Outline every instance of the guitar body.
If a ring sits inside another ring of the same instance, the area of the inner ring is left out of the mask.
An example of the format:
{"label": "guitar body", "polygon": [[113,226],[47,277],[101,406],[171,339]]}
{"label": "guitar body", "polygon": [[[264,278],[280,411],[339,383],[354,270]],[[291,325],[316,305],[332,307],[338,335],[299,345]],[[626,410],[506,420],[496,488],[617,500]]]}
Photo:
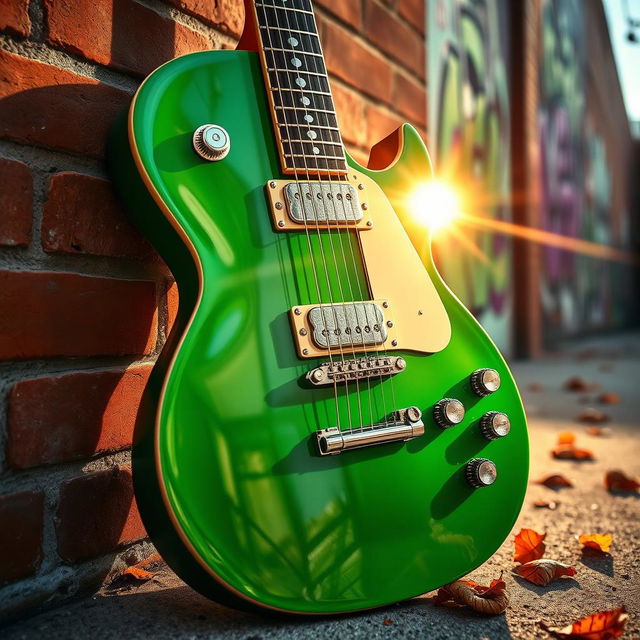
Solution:
{"label": "guitar body", "polygon": [[[115,129],[110,154],[113,174],[139,228],[149,237],[174,273],[180,294],[179,315],[149,384],[139,416],[133,462],[136,496],[147,530],[162,556],[184,580],[210,598],[240,608],[261,608],[296,614],[331,614],[373,608],[424,593],[469,573],[493,554],[511,530],[523,501],[528,475],[528,444],[525,415],[517,389],[503,358],[477,322],[445,286],[433,265],[425,230],[413,227],[405,199],[414,184],[430,177],[430,160],[418,133],[406,124],[400,132],[397,157],[390,168],[372,172],[348,158],[352,169],[385,204],[377,214],[389,228],[388,260],[408,252],[421,256],[421,278],[431,282],[449,320],[451,337],[445,347],[432,355],[401,351],[407,369],[398,375],[361,384],[359,398],[354,385],[339,389],[338,406],[344,427],[362,424],[362,412],[377,422],[399,407],[418,406],[423,412],[425,434],[418,438],[321,456],[313,433],[336,424],[334,388],[308,388],[303,376],[323,359],[303,359],[296,350],[288,312],[295,306],[318,303],[310,278],[310,252],[319,259],[317,239],[308,241],[304,233],[279,233],[272,222],[265,187],[271,179],[283,180],[257,53],[226,51],[191,54],[164,65],[144,81],[128,115]],[[192,150],[193,131],[208,122],[221,124],[231,135],[231,153],[221,162],[206,163]],[[432,417],[433,405],[446,396],[459,399],[466,407],[464,422],[447,430],[435,425]],[[474,490],[465,479],[465,464],[482,456],[497,465],[498,477],[493,485]],[[512,421],[509,435],[490,442],[478,429],[479,418],[491,410],[506,412]],[[469,374],[485,366],[500,372],[500,389],[486,398],[473,394]],[[363,265],[380,256],[359,256],[345,268],[352,287],[367,288]],[[333,237],[360,252],[354,231],[340,231]],[[330,272],[334,285],[344,273]]]}

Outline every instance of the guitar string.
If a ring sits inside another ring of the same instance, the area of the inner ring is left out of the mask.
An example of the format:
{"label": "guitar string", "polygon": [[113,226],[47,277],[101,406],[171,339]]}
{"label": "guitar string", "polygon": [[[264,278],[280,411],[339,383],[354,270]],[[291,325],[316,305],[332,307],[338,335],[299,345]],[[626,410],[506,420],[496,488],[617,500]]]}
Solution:
{"label": "guitar string", "polygon": [[[325,254],[319,227],[315,199],[309,187],[320,249],[330,301],[329,308],[333,311],[335,326],[338,326],[337,317]],[[301,205],[304,224],[312,264],[315,264],[314,253],[309,233],[304,204],[304,199],[298,174],[297,165],[294,169],[294,182],[298,185],[297,189]],[[273,42],[269,28],[268,8],[274,9],[272,15],[275,16],[276,28],[281,31],[280,21],[278,15],[278,10],[282,9],[288,17],[287,8],[263,4],[267,32],[269,37],[269,43],[273,53]],[[276,89],[280,95],[282,106],[286,105],[280,81],[279,71],[284,71],[291,86],[291,71],[287,68],[281,70],[275,63],[274,70],[276,78]],[[316,272],[316,286],[319,304],[327,338],[329,337],[329,331],[327,326],[326,305],[323,304]],[[341,429],[341,421],[337,380],[334,384],[334,391],[338,428]],[[345,388],[349,428],[351,430],[351,409],[348,388]],[[291,139],[288,119],[285,112],[284,117],[285,128],[289,141]],[[345,361],[342,346],[339,340],[338,344],[343,368]],[[309,184],[309,175],[306,160],[303,155],[307,183]],[[327,339],[327,351],[331,357],[331,351],[330,340]],[[295,155],[291,145],[291,157],[295,165]],[[273,61],[276,62],[276,55],[272,53]],[[330,356],[331,367],[334,361]],[[276,126],[280,125],[276,117]],[[290,93],[293,100],[293,92]],[[286,55],[282,57],[286,60]]]}
{"label": "guitar string", "polygon": [[[387,378],[390,382],[390,388],[392,399],[392,409],[397,407],[394,381],[392,372],[384,375],[381,371],[377,376],[380,381],[380,394],[382,402],[382,414],[384,424],[387,424],[390,415],[387,411],[387,405],[385,395],[384,382]],[[371,382],[369,377],[367,377],[367,383],[369,394],[370,417],[371,415],[370,427],[373,428],[373,414],[371,388]],[[348,244],[354,271],[357,271],[356,259],[352,243],[349,240]],[[384,359],[388,358],[386,342],[382,342],[382,350],[374,351],[374,355],[381,355]],[[360,278],[356,277],[356,282],[358,289],[358,293],[360,300],[364,300],[365,296]],[[392,320],[393,316],[393,310],[391,307],[391,312],[387,311],[385,319],[383,316],[383,323]],[[366,324],[372,326],[369,319],[368,307],[364,306]],[[362,345],[365,350],[365,357],[369,360],[369,353],[365,343],[363,334]],[[341,235],[341,246],[344,258],[346,263],[346,258],[344,250],[344,239]],[[343,199],[342,201],[343,212],[347,220],[346,206]],[[373,209],[369,213],[371,222],[375,223]],[[352,209],[352,219],[355,224],[355,213]],[[368,286],[366,288],[368,298],[371,293]],[[317,31],[317,25],[314,14],[313,19]],[[351,288],[351,283],[348,275],[350,290]],[[377,324],[374,317],[373,325]],[[319,70],[316,61],[316,71]],[[364,234],[370,231],[363,231]],[[331,92],[330,84],[329,91]]]}
{"label": "guitar string", "polygon": [[[336,254],[333,236],[331,228],[332,226],[327,205],[326,217],[327,223],[327,233],[329,241],[339,287],[340,292],[346,317],[346,301],[342,283],[339,277],[338,261]],[[335,109],[330,85],[322,57],[312,56],[314,72],[310,68],[304,69],[307,75],[310,79],[311,77],[309,72],[316,73],[319,78],[325,77],[331,100],[331,104],[334,108],[334,118],[335,116]],[[358,413],[360,420],[360,428],[364,429],[364,415],[362,407],[361,391],[360,386],[360,379],[358,375],[357,363],[354,374],[356,390],[356,395],[358,406]],[[345,253],[344,248],[344,234],[338,233],[338,239],[342,252],[342,260],[344,264],[347,278],[347,282],[351,299],[353,300],[353,290]],[[356,344],[354,341],[354,331],[352,328],[349,332],[349,327],[345,327],[345,331],[349,337],[351,345],[352,360],[356,362]],[[306,29],[306,24],[304,30],[311,32],[319,33],[311,1],[307,0],[309,9],[310,19],[313,23],[314,29]],[[349,368],[344,365],[345,383],[346,393],[349,394]],[[334,214],[336,218],[335,224],[338,229],[339,223],[337,219],[337,211],[335,203],[336,195],[326,199],[332,202]],[[329,166],[329,161],[327,161],[329,192],[331,195],[333,184],[334,184]],[[300,22],[298,18],[299,14],[295,12],[295,28],[297,32],[301,31],[300,26]],[[345,208],[345,199],[344,195],[339,199],[342,203],[346,221],[347,219]],[[307,125],[307,132],[308,134],[314,130],[310,122],[306,119]],[[344,156],[344,147],[331,142],[331,146],[340,146],[343,154],[343,159],[346,168],[346,159]],[[370,425],[373,420],[371,411],[370,384],[369,385],[369,403],[371,419]],[[297,80],[303,81],[298,85],[302,89],[304,80],[298,71],[298,76]],[[362,346],[366,348],[364,338],[364,332],[361,331]],[[309,144],[315,145],[315,141],[313,137],[308,135],[310,140]],[[327,125],[331,126],[328,114],[326,120]],[[291,29],[287,13],[287,28]],[[322,51],[319,36],[317,36],[320,51]],[[303,1],[303,10],[307,9],[307,4]],[[323,139],[320,144],[330,146]],[[353,266],[355,271],[357,265],[353,259]],[[340,186],[342,183],[339,178],[336,184]],[[310,43],[314,36],[309,36]],[[357,311],[356,313],[356,324],[357,322]],[[328,152],[322,155],[329,155]],[[346,233],[350,233],[347,228]],[[339,343],[341,339],[338,335]],[[304,40],[300,38],[301,43]],[[305,167],[306,165],[306,157],[305,159]],[[368,325],[368,320],[365,319]],[[309,81],[311,87],[311,81]],[[304,154],[304,146],[303,151]]]}
{"label": "guitar string", "polygon": [[[361,284],[350,231],[347,226],[343,233],[338,232],[338,238],[343,261],[345,265],[345,269],[350,297],[354,300],[354,289],[347,263],[347,257],[345,249],[345,238],[350,251],[353,270],[358,291],[358,296],[355,300],[365,301]],[[314,58],[314,69],[317,74],[326,78],[328,89],[333,104],[333,96],[323,56],[322,58]],[[374,427],[372,392],[370,376],[365,375],[369,409],[369,429]],[[364,356],[366,362],[370,363],[370,354],[365,338],[365,327],[360,330],[361,344],[357,345],[363,349],[359,354]],[[351,206],[351,218],[347,213],[348,206],[344,203],[349,201],[344,196],[338,200],[341,204],[345,222],[351,220],[356,223],[355,209]],[[333,208],[336,228],[339,229],[340,225],[338,218],[338,209],[335,196],[331,201]],[[358,398],[360,403],[360,384],[359,371],[356,362],[354,373]],[[374,327],[376,323],[370,323],[368,308],[366,303],[364,307],[365,317],[365,326]],[[357,360],[353,335],[353,331],[350,335],[354,362]],[[315,14],[311,14],[316,33],[319,33]],[[339,143],[344,155],[344,146],[339,132]],[[383,397],[383,413],[386,417],[386,405]],[[361,428],[364,428],[364,422],[361,410]],[[329,183],[332,184],[332,177],[329,173]],[[358,231],[354,230],[355,236],[357,240]],[[329,231],[331,226],[327,216]],[[348,177],[345,184],[349,184]]]}
{"label": "guitar string", "polygon": [[[344,310],[345,307],[345,298],[341,280],[338,273],[338,262],[336,256],[330,224],[327,224],[327,233],[330,245],[340,296]],[[345,396],[349,417],[349,427],[348,431],[352,431],[351,408],[351,395],[349,392],[349,379],[345,376],[344,385],[345,383]],[[340,337],[336,311],[334,306],[335,331],[338,338],[338,345],[343,356],[342,364],[343,371],[348,370],[344,358],[344,351],[343,344]],[[360,395],[359,392],[359,380],[357,383],[357,395],[356,393],[358,416],[360,419],[360,427],[362,428],[364,422]],[[324,247],[322,243],[322,235],[320,231],[319,220],[316,209],[314,207],[314,215],[316,222],[316,227],[321,249],[324,257]],[[303,158],[307,180],[310,180],[309,170],[307,162],[307,158],[304,146],[304,143],[300,143],[302,151],[301,157]],[[296,32],[300,32],[300,24],[298,18],[299,13],[295,12],[295,28]],[[291,32],[291,25],[289,21],[289,14],[285,9],[285,17],[287,25],[287,30]],[[327,157],[326,162],[330,186],[331,189],[331,176],[329,164],[330,160]],[[297,77],[296,80],[304,80],[300,74],[301,64],[296,70]],[[355,354],[355,349],[352,334],[349,333],[352,349],[352,353]],[[289,81],[290,88],[293,89],[291,81],[291,72],[287,71],[287,77]],[[309,9],[312,10],[308,12],[313,20],[313,10],[309,1]],[[309,136],[309,143],[315,147],[315,141]],[[311,124],[307,120],[307,132],[311,131]],[[310,192],[315,206],[315,199],[310,185]],[[292,46],[292,54],[295,58],[296,54],[295,47]],[[299,122],[297,126],[299,132],[302,129]],[[299,43],[303,43],[303,38],[300,37]],[[300,88],[302,93],[303,87],[296,82]],[[321,185],[318,196],[322,194]],[[303,45],[301,54],[305,54]],[[319,184],[322,185],[322,180],[319,179]],[[291,33],[290,38],[296,37]],[[304,4],[302,11],[306,11]],[[310,29],[305,29],[305,31],[313,31]],[[316,164],[319,165],[318,160],[316,160]],[[310,36],[310,41],[313,36]],[[303,101],[304,106],[307,106]],[[318,165],[317,169],[320,169]],[[327,337],[329,341],[329,335]],[[316,31],[317,33],[317,24]],[[333,297],[332,302],[333,305]]]}

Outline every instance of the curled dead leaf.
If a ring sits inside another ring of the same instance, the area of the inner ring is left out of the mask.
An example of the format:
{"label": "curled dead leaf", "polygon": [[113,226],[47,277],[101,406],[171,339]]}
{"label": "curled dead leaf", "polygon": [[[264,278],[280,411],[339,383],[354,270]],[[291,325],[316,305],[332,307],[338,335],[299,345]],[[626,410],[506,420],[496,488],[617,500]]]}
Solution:
{"label": "curled dead leaf", "polygon": [[594,408],[588,408],[581,412],[576,416],[576,420],[584,423],[591,424],[600,424],[608,422],[610,418],[607,414],[598,410]]}
{"label": "curled dead leaf", "polygon": [[435,604],[450,606],[461,605],[467,606],[478,612],[488,615],[497,615],[504,612],[508,606],[509,602],[506,592],[506,586],[502,579],[492,581],[488,588],[473,581],[459,580],[449,584],[439,589],[434,599]]}
{"label": "curled dead leaf", "polygon": [[573,482],[561,474],[552,474],[535,481],[537,484],[541,484],[547,486],[548,488],[555,489],[563,487],[572,487],[574,486]]}
{"label": "curled dead leaf", "polygon": [[640,483],[636,480],[628,476],[623,472],[619,470],[611,470],[606,473],[604,482],[607,489],[612,492],[636,492],[640,487]]}
{"label": "curled dead leaf", "polygon": [[587,382],[582,378],[578,376],[574,376],[566,380],[564,384],[564,388],[569,391],[576,392],[582,392],[587,391],[591,389],[590,383]]}
{"label": "curled dead leaf", "polygon": [[557,638],[576,640],[613,640],[623,635],[628,616],[624,606],[617,609],[595,613],[579,620],[562,628],[549,626],[543,622],[539,623],[542,629],[543,629]]}
{"label": "curled dead leaf", "polygon": [[608,437],[612,434],[611,429],[604,427],[591,426],[586,428],[585,431],[587,434],[596,437]]}
{"label": "curled dead leaf", "polygon": [[514,561],[523,564],[540,558],[544,555],[545,547],[544,540],[547,534],[538,534],[534,529],[523,528],[515,537],[514,546],[515,544]]}
{"label": "curled dead leaf", "polygon": [[576,575],[575,567],[563,564],[553,560],[541,558],[541,559],[531,561],[517,567],[512,571],[522,578],[528,581],[541,586],[545,586],[554,580],[562,576],[572,576]]}
{"label": "curled dead leaf", "polygon": [[550,510],[554,510],[557,509],[558,503],[559,502],[553,501],[538,500],[533,503],[536,508],[546,508]]}
{"label": "curled dead leaf", "polygon": [[621,400],[621,396],[619,394],[611,392],[607,392],[599,395],[598,398],[598,402],[602,404],[606,404],[610,405],[615,404],[619,404]]}
{"label": "curled dead leaf", "polygon": [[585,461],[594,460],[595,458],[593,453],[589,450],[576,447],[572,444],[561,444],[551,452],[553,457],[557,459],[570,460]]}
{"label": "curled dead leaf", "polygon": [[156,574],[152,572],[147,571],[136,566],[130,566],[123,571],[122,575],[125,576],[130,576],[130,577],[140,581],[146,581],[152,579]]}
{"label": "curled dead leaf", "polygon": [[592,549],[599,552],[608,553],[612,542],[612,534],[584,534],[579,536],[579,541],[583,546],[585,548]]}
{"label": "curled dead leaf", "polygon": [[383,625],[388,626],[394,625],[392,620],[387,618],[383,620]]}

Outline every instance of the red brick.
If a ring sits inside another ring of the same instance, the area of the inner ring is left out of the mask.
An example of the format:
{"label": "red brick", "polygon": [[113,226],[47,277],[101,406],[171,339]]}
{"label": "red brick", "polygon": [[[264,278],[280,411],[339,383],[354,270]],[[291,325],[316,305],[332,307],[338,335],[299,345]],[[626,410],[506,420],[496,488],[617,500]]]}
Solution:
{"label": "red brick", "polygon": [[365,113],[365,101],[357,92],[344,88],[336,82],[333,82],[332,89],[336,111],[338,116],[341,133],[345,142],[351,143],[360,146],[364,146],[368,143]]}
{"label": "red brick", "polygon": [[72,563],[106,553],[115,549],[122,545],[145,537],[146,533],[139,514],[133,493],[131,471],[129,467],[116,467],[109,470],[92,473],[71,480],[61,485],[59,505],[55,520],[59,556],[66,562]]}
{"label": "red brick", "polygon": [[315,5],[322,7],[357,30],[360,30],[362,26],[362,0],[316,0]]}
{"label": "red brick", "polygon": [[40,565],[43,555],[42,549],[43,533],[43,492],[33,492],[29,491],[0,497],[0,563],[0,585],[34,574]]}
{"label": "red brick", "polygon": [[421,83],[417,83],[403,74],[397,74],[395,91],[394,108],[411,120],[414,125],[424,127],[426,126],[427,110],[425,86]]}
{"label": "red brick", "polygon": [[370,104],[367,109],[367,118],[369,129],[369,137],[370,141],[369,146],[372,146],[384,138],[402,124],[402,120],[395,115],[382,108]]}
{"label": "red brick", "polygon": [[167,321],[167,326],[166,333],[169,334],[175,323],[177,317],[179,306],[179,294],[177,285],[175,281],[172,281],[168,284],[166,293],[167,313],[168,314]]}
{"label": "red brick", "polygon": [[152,10],[134,0],[95,0],[91,2],[78,2],[74,0],[45,0],[48,30],[48,43],[101,64],[121,70],[144,76],[168,60],[183,54],[214,48],[214,43],[211,38]]}
{"label": "red brick", "polygon": [[0,136],[18,142],[97,157],[103,156],[109,128],[115,117],[128,104],[130,97],[126,92],[103,84],[95,79],[83,77],[69,71],[28,59],[0,50]]}
{"label": "red brick", "polygon": [[67,273],[27,272],[0,271],[0,359],[23,359],[62,356],[137,355],[151,353],[156,343],[157,329],[156,287],[153,282],[90,277]]}
{"label": "red brick", "polygon": [[20,162],[4,159],[0,159],[0,209],[0,245],[7,246],[28,246],[31,236],[33,197],[33,182],[31,172],[28,166]]}
{"label": "red brick", "polygon": [[95,454],[122,449],[131,446],[137,412],[152,366],[141,365],[123,369],[77,373],[20,381],[12,388],[9,395],[7,438],[7,466],[19,469],[89,457]]}
{"label": "red brick", "polygon": [[374,2],[369,2],[366,7],[364,33],[369,40],[400,63],[417,74],[420,78],[425,79],[426,57],[425,46],[423,38],[396,17],[393,13]]}
{"label": "red brick", "polygon": [[130,223],[127,214],[116,197],[109,181],[80,174],[68,172],[54,175],[50,180],[48,193],[44,208],[42,226],[42,245],[44,250],[51,253],[84,254],[132,258],[142,260],[152,260],[156,256],[150,245]]}
{"label": "red brick", "polygon": [[28,4],[29,0],[3,0],[0,4],[0,29],[9,33],[25,37],[29,35],[31,27],[31,23],[28,12]]}
{"label": "red brick", "polygon": [[347,31],[329,22],[322,21],[323,40],[327,67],[330,73],[367,94],[379,100],[389,102],[391,97],[393,73],[391,67],[383,58],[364,46]]}
{"label": "red brick", "polygon": [[177,7],[190,14],[219,29],[236,37],[240,37],[244,24],[244,5],[242,0],[167,0]]}
{"label": "red brick", "polygon": [[426,28],[426,17],[425,13],[426,9],[426,4],[425,0],[402,0],[398,3],[397,8],[401,16],[410,23],[424,36]]}

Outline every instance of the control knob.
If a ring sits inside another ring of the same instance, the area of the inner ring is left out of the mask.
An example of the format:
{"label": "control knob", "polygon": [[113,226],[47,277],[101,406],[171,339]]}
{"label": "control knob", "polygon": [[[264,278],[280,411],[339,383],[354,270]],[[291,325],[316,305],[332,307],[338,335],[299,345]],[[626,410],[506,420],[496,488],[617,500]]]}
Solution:
{"label": "control knob", "polygon": [[510,428],[510,421],[508,415],[502,412],[495,411],[491,411],[483,415],[480,421],[480,428],[483,436],[489,440],[494,440],[508,435]]}
{"label": "control knob", "polygon": [[471,376],[470,381],[472,390],[477,396],[484,397],[496,392],[500,387],[500,375],[496,370],[488,368],[477,369]]}
{"label": "control knob", "polygon": [[450,398],[444,398],[435,405],[433,411],[433,416],[435,421],[441,428],[445,429],[458,424],[464,419],[465,413],[465,409],[463,404],[459,400]]}
{"label": "control knob", "polygon": [[468,463],[465,470],[465,476],[468,483],[475,488],[480,488],[490,486],[495,482],[497,475],[496,465],[490,460],[482,458],[475,458]]}
{"label": "control knob", "polygon": [[211,124],[207,124],[199,127],[195,132],[193,136],[193,146],[197,154],[202,158],[209,161],[218,161],[227,156],[230,150],[230,138],[228,132],[220,126]]}

